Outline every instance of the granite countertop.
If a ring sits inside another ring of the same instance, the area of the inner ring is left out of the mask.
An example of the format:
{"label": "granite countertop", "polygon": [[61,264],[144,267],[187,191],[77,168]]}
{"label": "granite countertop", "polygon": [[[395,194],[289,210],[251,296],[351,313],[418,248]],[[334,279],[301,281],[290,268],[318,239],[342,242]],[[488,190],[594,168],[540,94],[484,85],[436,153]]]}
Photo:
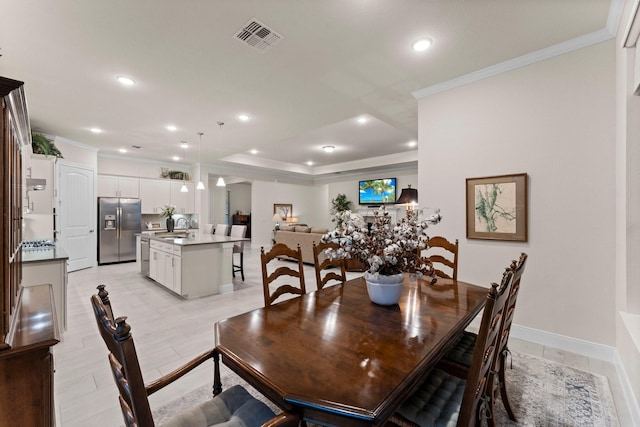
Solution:
{"label": "granite countertop", "polygon": [[60,247],[54,247],[56,248],[51,248],[35,250],[22,250],[22,260],[24,263],[35,262],[62,260],[68,260],[68,255],[65,250]]}
{"label": "granite countertop", "polygon": [[217,244],[233,242],[250,241],[250,239],[246,238],[227,236],[221,236],[210,234],[200,234],[196,233],[191,237],[186,238],[180,237],[169,237],[149,236],[150,240],[154,240],[177,245],[184,246],[210,244]]}

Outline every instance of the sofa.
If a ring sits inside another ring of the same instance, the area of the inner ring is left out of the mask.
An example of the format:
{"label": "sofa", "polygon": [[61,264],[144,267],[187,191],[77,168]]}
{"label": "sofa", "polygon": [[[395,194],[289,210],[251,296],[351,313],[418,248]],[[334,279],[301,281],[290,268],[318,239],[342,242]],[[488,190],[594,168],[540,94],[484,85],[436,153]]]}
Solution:
{"label": "sofa", "polygon": [[303,263],[314,264],[313,250],[313,242],[319,244],[323,235],[327,233],[329,229],[297,225],[295,226],[282,226],[275,232],[275,243],[282,243],[295,250],[299,244],[300,245]]}

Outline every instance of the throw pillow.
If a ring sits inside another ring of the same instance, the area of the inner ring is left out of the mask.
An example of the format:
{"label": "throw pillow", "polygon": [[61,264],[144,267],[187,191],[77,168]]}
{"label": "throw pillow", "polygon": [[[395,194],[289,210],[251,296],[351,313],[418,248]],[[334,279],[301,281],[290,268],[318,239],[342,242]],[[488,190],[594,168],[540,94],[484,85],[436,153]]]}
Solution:
{"label": "throw pillow", "polygon": [[306,233],[310,232],[311,228],[310,227],[300,226],[296,226],[295,229],[296,232],[302,232]]}
{"label": "throw pillow", "polygon": [[286,226],[282,225],[284,226],[280,226],[280,231],[287,231],[294,232],[296,227],[292,226]]}
{"label": "throw pillow", "polygon": [[326,228],[312,227],[310,231],[310,233],[323,234],[324,234],[328,233],[328,229]]}

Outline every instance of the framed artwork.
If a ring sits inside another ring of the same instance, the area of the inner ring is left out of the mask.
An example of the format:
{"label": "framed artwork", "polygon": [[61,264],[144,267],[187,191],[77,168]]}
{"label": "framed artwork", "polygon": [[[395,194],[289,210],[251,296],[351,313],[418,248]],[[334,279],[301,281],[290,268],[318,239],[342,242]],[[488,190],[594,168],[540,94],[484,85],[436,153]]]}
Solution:
{"label": "framed artwork", "polygon": [[292,216],[292,204],[274,204],[274,214],[278,213],[283,219],[286,218],[291,218]]}
{"label": "framed artwork", "polygon": [[466,233],[468,239],[482,239],[527,242],[527,183],[528,177],[526,173],[466,179]]}

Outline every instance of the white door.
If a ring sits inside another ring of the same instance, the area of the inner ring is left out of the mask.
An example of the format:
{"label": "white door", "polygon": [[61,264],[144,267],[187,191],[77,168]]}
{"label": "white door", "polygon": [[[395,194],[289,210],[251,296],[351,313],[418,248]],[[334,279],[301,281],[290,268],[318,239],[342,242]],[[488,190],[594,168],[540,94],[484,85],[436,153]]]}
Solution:
{"label": "white door", "polygon": [[68,272],[95,266],[96,261],[96,249],[97,245],[95,229],[96,217],[95,211],[94,180],[94,170],[88,169],[59,161],[59,188],[57,217],[59,221],[57,228],[57,236],[60,243],[69,256]]}

